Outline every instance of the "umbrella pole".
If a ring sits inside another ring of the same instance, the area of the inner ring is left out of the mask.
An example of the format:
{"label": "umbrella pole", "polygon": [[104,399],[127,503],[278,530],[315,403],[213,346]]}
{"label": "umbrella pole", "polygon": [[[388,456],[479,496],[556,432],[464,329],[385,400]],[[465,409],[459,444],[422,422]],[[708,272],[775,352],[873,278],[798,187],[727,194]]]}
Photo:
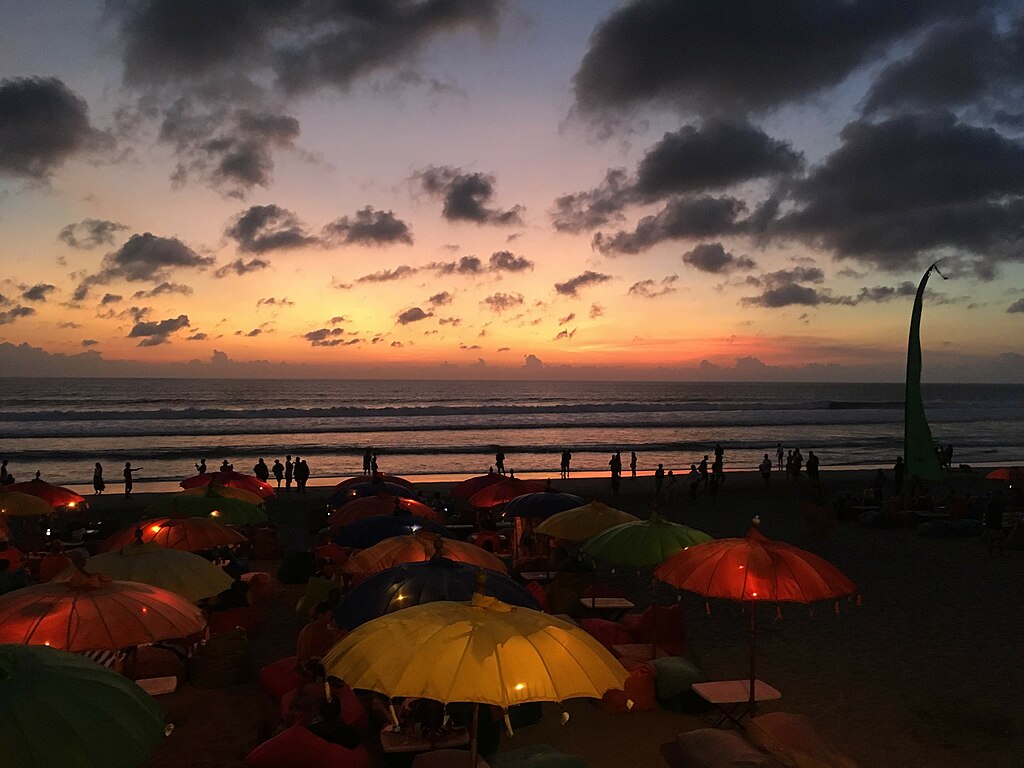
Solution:
{"label": "umbrella pole", "polygon": [[474,703],[473,710],[470,744],[470,760],[469,764],[471,768],[475,768],[477,763],[478,747],[478,733],[479,711],[479,703]]}
{"label": "umbrella pole", "polygon": [[749,685],[749,709],[750,717],[753,718],[756,714],[755,709],[756,705],[755,698],[755,662],[756,654],[755,650],[756,644],[756,601],[749,601],[750,623],[750,649],[749,668],[750,672]]}

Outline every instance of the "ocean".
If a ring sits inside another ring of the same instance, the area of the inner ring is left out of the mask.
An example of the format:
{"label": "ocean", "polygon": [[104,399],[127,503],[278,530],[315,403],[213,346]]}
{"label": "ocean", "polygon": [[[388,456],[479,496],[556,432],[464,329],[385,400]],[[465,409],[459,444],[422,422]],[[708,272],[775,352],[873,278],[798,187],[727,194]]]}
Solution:
{"label": "ocean", "polygon": [[[381,470],[408,476],[474,474],[487,471],[499,445],[506,455],[506,467],[521,472],[557,475],[562,448],[571,449],[573,471],[606,472],[612,451],[637,452],[639,470],[650,473],[660,462],[668,469],[686,469],[721,442],[725,450],[726,470],[752,469],[781,442],[784,447],[815,451],[824,467],[890,466],[902,447],[903,384],[887,384],[258,380],[108,379],[4,379],[0,417],[0,452],[17,480],[29,480],[37,469],[48,482],[88,486],[95,461],[103,462],[107,483],[116,489],[125,460],[140,468],[136,484],[175,481],[194,473],[194,463],[204,457],[212,470],[225,458],[246,473],[261,456],[269,464],[288,453],[306,458],[315,479],[359,474],[366,447],[378,450]],[[924,387],[925,406],[936,442],[955,445],[953,462],[986,465],[1020,462],[1024,457],[1024,385],[931,384]]]}

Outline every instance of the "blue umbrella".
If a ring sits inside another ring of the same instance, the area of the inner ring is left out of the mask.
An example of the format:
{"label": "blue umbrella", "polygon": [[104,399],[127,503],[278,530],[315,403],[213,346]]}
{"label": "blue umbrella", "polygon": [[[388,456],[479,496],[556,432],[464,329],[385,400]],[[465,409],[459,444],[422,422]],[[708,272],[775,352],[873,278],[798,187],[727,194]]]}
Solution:
{"label": "blue umbrella", "polygon": [[446,530],[436,523],[415,515],[389,515],[369,517],[346,525],[334,539],[339,546],[361,549],[368,548],[388,538],[403,535],[410,535],[419,530],[424,530],[442,535],[446,535]]}
{"label": "blue umbrella", "polygon": [[440,557],[435,557],[428,561],[403,564],[375,574],[358,584],[335,609],[335,623],[342,628],[351,630],[371,620],[400,609],[435,601],[468,601],[478,589],[478,582],[482,582],[479,590],[506,603],[536,610],[542,610],[533,596],[516,581],[500,573]]}
{"label": "blue umbrella", "polygon": [[506,504],[503,515],[507,517],[528,517],[545,519],[557,513],[569,510],[583,505],[587,502],[577,495],[554,491],[544,491],[535,493],[524,494],[513,499]]}
{"label": "blue umbrella", "polygon": [[380,494],[388,494],[405,498],[415,498],[416,494],[408,488],[400,484],[375,479],[364,482],[350,485],[338,491],[329,498],[327,505],[332,511],[357,498],[373,496]]}

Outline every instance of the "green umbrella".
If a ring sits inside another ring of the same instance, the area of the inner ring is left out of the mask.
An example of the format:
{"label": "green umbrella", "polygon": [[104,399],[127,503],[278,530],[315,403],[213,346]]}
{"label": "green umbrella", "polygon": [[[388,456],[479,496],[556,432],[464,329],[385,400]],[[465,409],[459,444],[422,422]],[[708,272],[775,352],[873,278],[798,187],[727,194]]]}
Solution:
{"label": "green umbrella", "polygon": [[254,505],[237,499],[226,497],[196,496],[181,494],[172,494],[161,499],[146,508],[146,517],[168,516],[173,517],[209,517],[225,524],[234,525],[261,524],[267,521],[266,513],[260,508]]}
{"label": "green umbrella", "polygon": [[123,768],[133,768],[145,762],[165,731],[163,712],[155,701],[133,682],[79,655],[43,646],[0,645],[0,750],[5,768],[49,768],[53,766]]}
{"label": "green umbrella", "polygon": [[654,511],[648,520],[625,523],[608,529],[585,542],[582,547],[582,552],[587,555],[613,564],[638,568],[655,567],[677,552],[693,545],[711,541],[712,537],[700,531],[664,519]]}

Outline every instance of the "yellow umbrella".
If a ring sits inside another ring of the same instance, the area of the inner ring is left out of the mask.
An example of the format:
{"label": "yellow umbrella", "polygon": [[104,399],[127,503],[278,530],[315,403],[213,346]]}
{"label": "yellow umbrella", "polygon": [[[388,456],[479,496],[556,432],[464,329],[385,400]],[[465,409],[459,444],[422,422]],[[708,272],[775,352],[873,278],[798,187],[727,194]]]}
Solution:
{"label": "yellow umbrella", "polygon": [[[600,643],[580,628],[540,612],[509,605],[478,593],[470,603],[432,602],[394,612],[360,626],[333,647],[321,661],[328,675],[338,676],[354,689],[372,690],[390,697],[421,697],[443,702],[472,702],[507,707],[528,702],[555,701],[581,697],[600,698],[609,690],[623,688],[628,673]],[[474,727],[470,765],[475,765],[476,736]]]}
{"label": "yellow umbrella", "polygon": [[535,532],[559,539],[575,541],[584,541],[608,529],[621,524],[640,521],[633,515],[608,506],[596,500],[587,504],[555,514],[534,527]]}
{"label": "yellow umbrella", "polygon": [[161,588],[180,595],[193,602],[216,595],[229,588],[233,581],[225,572],[204,558],[189,552],[166,548],[154,543],[135,543],[121,549],[91,557],[87,560],[85,568],[88,572],[102,574],[116,580],[137,582]]}
{"label": "yellow umbrella", "polygon": [[499,557],[475,545],[450,539],[444,539],[437,534],[421,530],[411,535],[391,537],[355,554],[345,563],[344,572],[356,575],[370,575],[403,563],[428,561],[438,550],[441,556],[457,562],[463,562],[507,574],[507,567]]}
{"label": "yellow umbrella", "polygon": [[53,514],[53,508],[45,501],[37,496],[14,491],[1,491],[0,496],[0,516],[5,515],[14,517],[45,516]]}
{"label": "yellow umbrella", "polygon": [[224,498],[234,498],[255,505],[262,505],[266,502],[262,497],[245,489],[232,487],[212,483],[205,486],[199,486],[182,490],[182,495],[197,496],[208,496]]}

